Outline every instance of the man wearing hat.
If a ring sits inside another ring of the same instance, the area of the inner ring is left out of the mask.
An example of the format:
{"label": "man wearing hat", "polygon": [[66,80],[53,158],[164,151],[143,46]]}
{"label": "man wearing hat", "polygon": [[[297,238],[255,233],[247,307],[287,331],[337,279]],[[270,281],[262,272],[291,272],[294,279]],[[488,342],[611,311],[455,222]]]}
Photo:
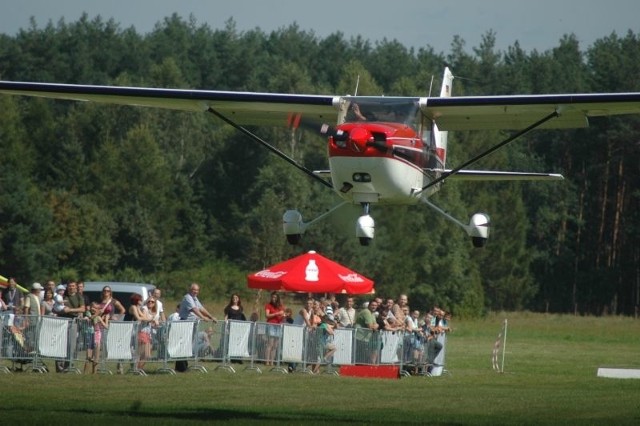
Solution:
{"label": "man wearing hat", "polygon": [[41,315],[40,304],[40,291],[44,288],[41,284],[36,282],[32,284],[31,289],[29,294],[25,297],[23,305],[23,313],[26,315],[39,316]]}
{"label": "man wearing hat", "polygon": [[2,298],[6,306],[6,310],[12,313],[20,314],[20,308],[22,305],[22,296],[21,292],[17,288],[17,283],[14,277],[8,277],[7,282],[8,286],[2,293]]}

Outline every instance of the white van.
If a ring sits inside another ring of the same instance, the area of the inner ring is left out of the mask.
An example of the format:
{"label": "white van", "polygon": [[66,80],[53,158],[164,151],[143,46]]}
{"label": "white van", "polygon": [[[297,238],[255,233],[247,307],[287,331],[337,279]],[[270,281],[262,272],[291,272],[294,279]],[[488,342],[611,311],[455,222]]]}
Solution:
{"label": "white van", "polygon": [[125,308],[129,306],[131,296],[136,293],[141,295],[143,300],[147,299],[155,288],[153,284],[122,282],[85,282],[84,293],[92,301],[100,302],[102,299],[102,289],[107,286],[111,288],[112,292],[112,297],[120,302]]}

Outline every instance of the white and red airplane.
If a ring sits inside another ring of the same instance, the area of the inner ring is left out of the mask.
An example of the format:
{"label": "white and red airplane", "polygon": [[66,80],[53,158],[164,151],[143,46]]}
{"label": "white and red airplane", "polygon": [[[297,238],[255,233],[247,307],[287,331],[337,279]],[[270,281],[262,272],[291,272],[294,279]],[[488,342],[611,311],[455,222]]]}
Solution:
{"label": "white and red airplane", "polygon": [[[618,93],[451,97],[453,74],[445,68],[440,97],[335,96],[103,86],[0,81],[0,93],[82,101],[164,108],[187,111],[210,112],[283,158],[295,167],[334,190],[344,201],[312,221],[305,222],[297,210],[287,210],[283,217],[284,233],[291,244],[297,243],[308,227],[347,203],[363,205],[363,213],[356,223],[356,234],[362,245],[367,245],[374,237],[374,221],[370,214],[370,206],[374,204],[413,204],[422,202],[465,230],[476,247],[483,247],[489,236],[490,219],[485,213],[475,213],[466,225],[431,202],[428,198],[438,190],[443,179],[490,180],[562,180],[563,176],[556,174],[472,170],[464,169],[499,148],[534,129],[587,127],[588,117],[640,113],[640,93]],[[329,169],[325,171],[311,171],[246,129],[243,125],[264,125],[314,128],[328,135],[328,151]],[[447,130],[516,129],[514,135],[454,169],[446,169]]]}

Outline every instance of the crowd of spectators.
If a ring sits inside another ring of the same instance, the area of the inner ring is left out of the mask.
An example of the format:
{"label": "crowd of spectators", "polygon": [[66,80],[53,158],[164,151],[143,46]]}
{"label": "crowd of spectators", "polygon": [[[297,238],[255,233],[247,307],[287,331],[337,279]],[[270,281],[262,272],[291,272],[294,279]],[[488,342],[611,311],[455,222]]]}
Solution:
{"label": "crowd of spectators", "polygon": [[[437,306],[426,312],[410,309],[407,294],[401,294],[397,299],[376,297],[362,303],[360,310],[356,310],[356,300],[351,296],[346,297],[341,305],[334,295],[317,298],[309,297],[299,309],[293,310],[285,306],[277,292],[272,292],[263,312],[266,323],[266,365],[274,365],[281,336],[280,324],[287,323],[304,326],[318,338],[315,350],[317,356],[312,371],[317,372],[321,362],[329,362],[336,350],[333,340],[334,329],[343,328],[356,328],[357,345],[365,341],[361,336],[382,331],[403,332],[403,356],[406,363],[417,363],[425,359],[431,364],[443,346],[436,339],[439,334],[449,332],[451,315]],[[166,321],[190,320],[194,319],[216,323],[216,319],[202,304],[198,298],[200,286],[193,282],[173,313],[167,317],[162,304],[160,289],[155,289],[146,301],[138,294],[132,295],[126,310],[121,301],[112,298],[110,286],[103,287],[101,301],[90,303],[84,292],[84,282],[71,281],[66,286],[56,285],[54,281],[47,281],[44,286],[34,282],[26,296],[16,288],[16,280],[8,277],[7,286],[0,294],[0,312],[29,315],[50,315],[83,319],[88,322],[91,336],[87,341],[87,361],[95,366],[99,360],[101,336],[108,329],[110,320],[115,319],[139,322],[138,343],[139,354],[137,368],[142,369],[151,354],[152,337]],[[223,311],[225,320],[247,320],[239,294],[233,293]],[[365,363],[377,363],[378,351],[369,351]],[[176,371],[187,371],[187,361],[177,361]],[[256,321],[261,317],[255,305],[249,320]],[[57,371],[63,371],[69,364],[59,360],[56,364]],[[209,341],[210,333],[203,332],[198,338],[205,342]],[[290,364],[289,370],[296,367]]]}
{"label": "crowd of spectators", "polygon": [[[103,333],[107,330],[111,319],[120,319],[126,321],[137,321],[141,323],[137,337],[139,354],[137,368],[142,369],[151,352],[151,337],[166,319],[161,299],[161,290],[156,288],[146,301],[138,294],[132,294],[126,310],[122,302],[112,297],[111,287],[107,285],[103,287],[100,302],[91,302],[84,292],[84,282],[72,280],[65,285],[56,283],[52,280],[47,281],[43,287],[40,283],[33,283],[28,293],[23,295],[13,277],[8,277],[7,287],[0,292],[0,315],[5,314],[12,315],[11,332],[21,336],[30,331],[29,319],[35,316],[54,316],[81,320],[79,327],[82,337],[79,341],[87,355],[85,366],[85,372],[89,365],[94,373],[100,358],[100,348]],[[69,361],[57,360],[55,363],[57,372],[65,372],[69,367]],[[34,340],[32,335],[32,339],[22,339],[25,344],[30,340]]]}
{"label": "crowd of spectators", "polygon": [[[364,354],[369,358],[357,360],[358,362],[374,364],[378,363],[380,354],[375,342],[380,340],[378,336],[380,331],[403,332],[403,362],[410,364],[433,364],[443,345],[438,340],[438,335],[451,331],[450,325],[451,315],[436,305],[429,311],[422,313],[418,309],[410,310],[407,294],[401,294],[398,299],[377,297],[363,303],[360,310],[355,310],[355,300],[352,296],[347,297],[342,307],[334,295],[328,297],[308,298],[292,320],[288,321],[287,310],[281,302],[277,292],[272,292],[270,301],[265,305],[265,316],[270,324],[276,325],[287,322],[307,327],[308,331],[315,332],[319,342],[317,350],[319,361],[328,362],[336,349],[332,341],[333,330],[340,328],[356,328],[356,344],[363,346],[355,351]],[[269,342],[272,349],[275,345],[274,338],[279,338],[271,332]],[[267,355],[267,365],[272,365],[272,357]],[[313,372],[318,370],[319,363],[314,366]]]}

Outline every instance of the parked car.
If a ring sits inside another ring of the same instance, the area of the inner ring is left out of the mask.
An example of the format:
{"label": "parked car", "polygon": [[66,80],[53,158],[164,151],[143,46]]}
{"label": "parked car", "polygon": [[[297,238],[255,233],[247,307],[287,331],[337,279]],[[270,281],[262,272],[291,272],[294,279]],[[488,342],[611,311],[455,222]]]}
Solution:
{"label": "parked car", "polygon": [[105,286],[109,286],[112,291],[112,297],[120,302],[125,308],[129,306],[131,296],[136,293],[141,295],[143,300],[147,299],[155,288],[153,284],[124,282],[85,282],[84,294],[88,296],[90,300],[100,302],[102,298],[102,291]]}

